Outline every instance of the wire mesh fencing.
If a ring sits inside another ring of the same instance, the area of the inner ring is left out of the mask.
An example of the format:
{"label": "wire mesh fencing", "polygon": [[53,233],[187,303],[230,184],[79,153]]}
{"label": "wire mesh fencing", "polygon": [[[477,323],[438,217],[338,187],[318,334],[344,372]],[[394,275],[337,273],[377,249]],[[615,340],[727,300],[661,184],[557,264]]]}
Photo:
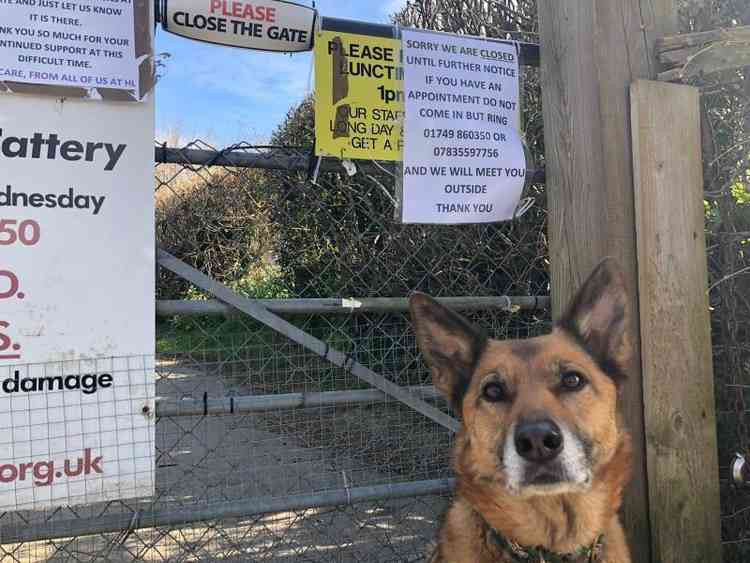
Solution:
{"label": "wire mesh fencing", "polygon": [[709,293],[712,310],[712,326],[714,369],[716,388],[718,435],[722,499],[722,526],[726,561],[746,561],[750,556],[750,489],[733,481],[730,468],[734,455],[738,453],[750,459],[750,323],[750,177],[750,160],[748,156],[750,141],[750,77],[745,69],[717,82],[711,80],[698,84],[703,90],[703,109],[706,225],[709,257]]}
{"label": "wire mesh fencing", "polygon": [[[723,561],[740,563],[750,559],[750,489],[733,481],[730,466],[736,453],[750,457],[750,411],[748,407],[750,383],[750,226],[750,75],[748,67],[729,68],[709,63],[703,72],[691,74],[685,81],[701,89],[701,98],[706,225],[716,404],[721,487]],[[750,24],[750,15],[745,4],[729,1],[707,2],[679,1],[681,32],[709,32],[723,29],[740,31]],[[697,44],[692,48],[710,56],[712,49],[729,49],[738,53],[747,48],[747,41],[730,43],[719,41],[717,45]],[[693,57],[685,65],[697,62]]]}
{"label": "wire mesh fencing", "polygon": [[339,367],[243,313],[233,311],[196,286],[162,268],[158,276],[155,439],[156,459],[156,496],[0,515],[0,557],[4,561],[421,561],[453,490],[449,460],[452,432],[358,378],[349,368],[355,361],[446,414],[449,408],[433,387],[418,353],[405,299],[415,289],[446,299],[497,338],[528,337],[549,329],[543,191],[534,185],[528,189],[537,200],[523,220],[503,225],[450,227],[400,225],[394,218],[394,172],[386,163],[358,162],[355,176],[335,164],[315,162],[306,148],[235,146],[221,152],[199,140],[177,150],[157,146],[156,186],[158,243],[169,253],[245,297],[258,301],[302,330],[345,354],[348,362]]}

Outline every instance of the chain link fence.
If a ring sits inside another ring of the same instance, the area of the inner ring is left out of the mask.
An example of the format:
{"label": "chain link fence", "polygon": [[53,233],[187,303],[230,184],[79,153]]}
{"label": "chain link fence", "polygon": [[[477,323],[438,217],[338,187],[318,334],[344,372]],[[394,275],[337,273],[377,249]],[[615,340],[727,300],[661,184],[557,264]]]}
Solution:
{"label": "chain link fence", "polygon": [[[166,561],[199,560],[254,561],[420,561],[433,537],[452,488],[449,460],[452,432],[355,377],[347,363],[341,368],[247,316],[229,309],[187,281],[161,267],[158,278],[156,497],[45,511],[0,514],[2,561]],[[299,328],[442,411],[449,411],[432,386],[419,356],[406,307],[406,297],[416,289],[447,299],[498,338],[531,336],[549,329],[544,199],[540,186],[528,187],[536,205],[520,220],[502,225],[452,227],[399,225],[394,219],[394,174],[387,163],[362,162],[353,177],[334,163],[317,163],[308,149],[238,144],[220,152],[199,140],[176,150],[157,145],[156,187],[158,244],[164,250],[246,297],[258,300]]]}
{"label": "chain link fence", "polygon": [[750,76],[746,69],[695,82],[703,91],[703,113],[706,225],[708,246],[710,301],[712,308],[712,322],[714,369],[716,381],[718,436],[722,492],[722,527],[725,546],[725,561],[747,561],[750,557],[750,489],[739,487],[732,481],[730,468],[735,452],[750,458],[750,301]]}
{"label": "chain link fence", "polygon": [[[709,59],[713,52],[738,53],[748,49],[749,43],[730,39],[728,35],[711,47],[697,42],[692,55],[701,52],[709,64],[700,72],[691,71],[687,82],[701,89],[704,178],[710,302],[712,310],[712,332],[721,487],[723,555],[726,562],[738,563],[750,560],[750,489],[733,483],[730,466],[736,452],[750,456],[750,282],[750,76],[748,67],[716,71],[717,64]],[[684,0],[679,2],[681,32],[690,33],[737,29],[750,24],[750,9],[746,2]],[[691,57],[685,65],[685,70],[702,62],[700,57]]]}

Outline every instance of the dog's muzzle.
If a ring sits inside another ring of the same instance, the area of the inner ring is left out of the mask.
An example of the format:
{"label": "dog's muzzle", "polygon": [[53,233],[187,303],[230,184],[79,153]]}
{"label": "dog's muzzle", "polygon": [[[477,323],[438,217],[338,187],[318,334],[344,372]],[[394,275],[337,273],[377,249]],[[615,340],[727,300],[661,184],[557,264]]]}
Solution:
{"label": "dog's muzzle", "polygon": [[508,488],[513,492],[520,494],[555,494],[577,491],[587,487],[591,478],[590,464],[581,441],[570,431],[553,420],[548,418],[519,421],[511,430],[505,444],[503,455],[503,464],[505,468]]}

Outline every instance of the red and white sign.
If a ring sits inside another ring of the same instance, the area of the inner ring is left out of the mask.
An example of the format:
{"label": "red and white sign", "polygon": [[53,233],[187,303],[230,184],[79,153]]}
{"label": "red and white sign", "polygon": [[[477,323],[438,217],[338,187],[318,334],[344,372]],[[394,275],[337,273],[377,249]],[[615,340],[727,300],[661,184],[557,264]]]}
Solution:
{"label": "red and white sign", "polygon": [[311,49],[316,12],[313,8],[282,0],[161,0],[159,11],[163,29],[175,34],[200,41],[229,46],[268,51],[287,52],[307,51]]}
{"label": "red and white sign", "polygon": [[141,104],[118,103],[7,94],[0,96],[0,255],[0,511],[38,508],[153,495],[154,485],[154,312],[155,254],[153,180],[154,97]]}

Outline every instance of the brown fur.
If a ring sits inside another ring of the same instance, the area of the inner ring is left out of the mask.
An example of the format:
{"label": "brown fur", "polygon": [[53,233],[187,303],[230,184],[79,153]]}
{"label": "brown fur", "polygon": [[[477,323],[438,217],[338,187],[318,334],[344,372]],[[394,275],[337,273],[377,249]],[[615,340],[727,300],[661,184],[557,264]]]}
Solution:
{"label": "brown fur", "polygon": [[[627,545],[617,514],[630,473],[631,443],[617,410],[617,399],[628,351],[624,328],[627,311],[623,284],[612,261],[605,261],[598,267],[575,298],[570,309],[551,334],[523,341],[484,340],[468,323],[424,295],[413,296],[411,304],[419,344],[433,375],[434,384],[448,397],[464,421],[455,444],[453,464],[457,480],[456,500],[449,510],[430,561],[437,563],[483,563],[511,561],[492,537],[492,529],[509,540],[528,547],[540,546],[559,553],[570,553],[593,544],[602,533],[605,537],[603,559],[607,563],[630,563]],[[591,481],[584,489],[528,495],[508,490],[502,451],[512,425],[518,421],[541,416],[548,417],[571,429],[584,445]],[[588,383],[581,391],[560,391],[561,374],[570,369],[584,376]],[[502,381],[510,398],[500,402],[488,402],[481,393],[488,381]]]}

